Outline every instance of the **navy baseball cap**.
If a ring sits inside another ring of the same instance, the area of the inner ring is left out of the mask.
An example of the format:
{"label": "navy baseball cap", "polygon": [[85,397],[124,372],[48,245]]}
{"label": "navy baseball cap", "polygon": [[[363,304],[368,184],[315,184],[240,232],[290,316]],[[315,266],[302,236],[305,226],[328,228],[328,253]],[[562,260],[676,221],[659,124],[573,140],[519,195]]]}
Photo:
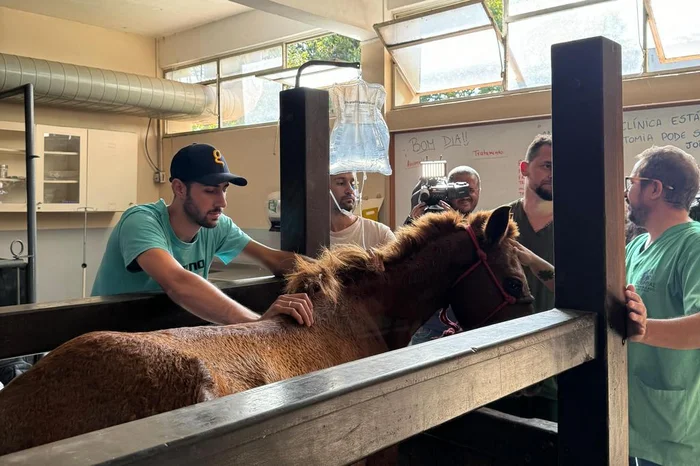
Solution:
{"label": "navy baseball cap", "polygon": [[184,182],[195,182],[212,186],[227,182],[240,186],[247,186],[247,180],[230,172],[221,152],[214,147],[208,144],[198,143],[194,143],[180,149],[175,155],[171,163],[170,171],[171,173],[170,182],[174,179],[179,179]]}

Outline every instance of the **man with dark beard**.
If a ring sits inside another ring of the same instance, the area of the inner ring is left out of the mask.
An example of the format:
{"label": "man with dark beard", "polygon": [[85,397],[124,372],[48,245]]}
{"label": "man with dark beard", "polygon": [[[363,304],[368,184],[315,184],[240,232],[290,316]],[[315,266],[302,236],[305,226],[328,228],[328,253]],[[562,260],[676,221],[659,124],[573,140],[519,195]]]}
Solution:
{"label": "man with dark beard", "polygon": [[154,291],[165,291],[174,302],[201,318],[214,323],[229,324],[254,321],[284,314],[292,316],[300,325],[313,324],[312,305],[307,294],[281,295],[261,317],[244,306],[228,297],[207,280],[209,267],[215,255],[226,264],[243,252],[259,261],[276,275],[281,275],[292,268],[295,254],[269,248],[253,240],[222,213],[226,205],[226,192],[230,184],[241,186],[247,185],[247,180],[231,173],[221,153],[211,145],[194,143],[181,149],[175,155],[171,164],[171,186],[175,197],[169,206],[161,199],[157,202],[132,207],[125,211],[111,234],[92,289],[93,296]]}
{"label": "man with dark beard", "polygon": [[355,177],[352,172],[334,174],[330,176],[331,211],[330,242],[331,247],[340,244],[355,244],[367,249],[381,246],[395,240],[395,236],[389,227],[379,222],[353,214],[357,203],[357,190]]}
{"label": "man with dark beard", "polygon": [[[520,171],[525,181],[524,197],[511,203],[511,211],[513,215],[513,219],[518,225],[520,234],[518,240],[521,244],[535,255],[553,265],[553,246],[554,240],[553,219],[552,166],[552,139],[550,135],[542,134],[536,136],[527,149],[525,159],[520,165]],[[525,272],[531,292],[534,298],[534,308],[536,313],[552,309],[554,304],[553,281],[554,277],[552,272],[548,270],[536,271],[529,267],[530,263],[525,263]]]}
{"label": "man with dark beard", "polygon": [[[534,312],[548,311],[554,307],[554,295],[553,248],[554,244],[552,174],[552,136],[545,134],[538,134],[527,148],[525,159],[518,168],[525,181],[524,197],[510,203],[513,219],[518,225],[520,234],[518,240],[522,247],[518,255],[523,265],[530,290],[534,298]],[[557,421],[557,403],[558,399],[556,377],[552,377],[526,389],[522,392],[494,402],[491,406],[495,409],[526,418],[540,418],[552,421]]]}

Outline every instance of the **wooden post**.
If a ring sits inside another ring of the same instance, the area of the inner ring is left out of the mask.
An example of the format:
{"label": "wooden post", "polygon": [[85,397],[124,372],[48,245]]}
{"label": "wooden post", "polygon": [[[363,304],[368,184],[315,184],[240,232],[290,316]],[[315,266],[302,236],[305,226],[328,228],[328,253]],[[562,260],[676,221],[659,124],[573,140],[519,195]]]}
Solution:
{"label": "wooden post", "polygon": [[627,348],[623,343],[625,323],[624,298],[625,279],[623,170],[621,46],[601,36],[552,46],[552,89],[553,181],[555,230],[555,270],[566,272],[557,274],[555,280],[555,306],[559,309],[572,309],[597,313],[596,359],[559,375],[559,465],[626,465],[628,461]]}
{"label": "wooden post", "polygon": [[280,92],[280,166],[281,188],[281,249],[307,255],[314,256],[320,251],[321,247],[329,245],[330,217],[329,178],[329,96],[327,91],[305,88],[295,88]]}

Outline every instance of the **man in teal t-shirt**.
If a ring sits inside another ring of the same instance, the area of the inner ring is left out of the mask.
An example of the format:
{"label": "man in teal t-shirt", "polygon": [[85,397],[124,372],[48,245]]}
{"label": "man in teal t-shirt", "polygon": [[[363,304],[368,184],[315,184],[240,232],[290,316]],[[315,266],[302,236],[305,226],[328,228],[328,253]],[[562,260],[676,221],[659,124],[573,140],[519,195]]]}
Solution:
{"label": "man in teal t-shirt", "polygon": [[[625,179],[629,221],[648,230],[629,243],[626,248],[627,292],[630,310],[634,312],[641,305],[646,306],[649,317],[663,320],[693,315],[700,310],[700,224],[689,219],[688,212],[698,190],[700,175],[696,161],[692,156],[673,146],[651,148],[641,153],[631,175]],[[629,421],[631,465],[691,466],[700,464],[700,351],[659,348],[651,345],[663,346],[653,340],[662,337],[650,329],[648,339],[633,337],[628,350]],[[683,326],[675,337],[682,340]]]}
{"label": "man in teal t-shirt", "polygon": [[[255,321],[261,317],[228,297],[206,280],[214,255],[227,264],[242,251],[258,260],[275,274],[280,275],[290,270],[296,257],[293,253],[269,248],[253,240],[222,213],[226,205],[226,192],[230,184],[245,186],[248,180],[231,173],[220,151],[207,144],[193,144],[183,148],[176,153],[171,164],[171,180],[174,198],[169,206],[161,198],[158,202],[132,207],[125,212],[111,234],[92,289],[93,296],[156,291],[165,291],[173,301],[189,311],[208,321],[225,324]],[[312,306],[307,294],[281,295],[262,317],[268,318],[281,314],[290,315],[301,324],[311,325],[313,321]]]}

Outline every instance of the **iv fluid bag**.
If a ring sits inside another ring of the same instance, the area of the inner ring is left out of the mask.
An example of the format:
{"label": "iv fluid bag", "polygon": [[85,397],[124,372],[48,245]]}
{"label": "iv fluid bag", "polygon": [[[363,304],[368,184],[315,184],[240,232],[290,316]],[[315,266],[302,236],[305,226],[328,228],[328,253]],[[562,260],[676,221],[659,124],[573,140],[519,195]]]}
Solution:
{"label": "iv fluid bag", "polygon": [[335,112],[336,118],[330,137],[330,174],[353,172],[374,172],[389,176],[392,172],[388,157],[389,142],[389,131],[381,112],[386,96],[386,90],[380,84],[369,84],[360,78],[351,82],[334,85],[329,91]]}

